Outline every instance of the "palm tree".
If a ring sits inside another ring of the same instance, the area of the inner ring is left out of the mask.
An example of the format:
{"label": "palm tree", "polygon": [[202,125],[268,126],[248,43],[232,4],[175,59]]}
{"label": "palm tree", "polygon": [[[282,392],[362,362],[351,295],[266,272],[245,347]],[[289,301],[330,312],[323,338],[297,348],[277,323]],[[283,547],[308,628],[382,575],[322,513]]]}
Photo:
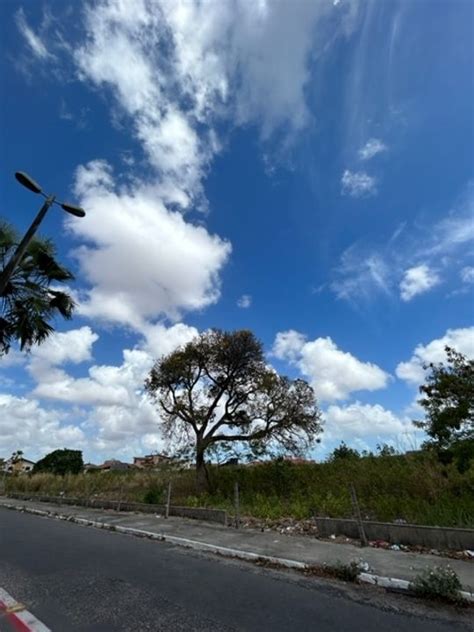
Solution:
{"label": "palm tree", "polygon": [[[13,340],[18,340],[21,349],[28,349],[35,344],[40,344],[55,330],[49,322],[58,315],[70,320],[74,307],[74,301],[67,293],[57,290],[54,284],[66,282],[74,278],[73,274],[55,260],[56,250],[52,242],[46,239],[34,238],[28,246],[25,254],[10,279],[4,291],[0,296],[0,355],[8,353]],[[13,227],[4,222],[0,222],[0,269],[4,269],[14,252],[19,242],[18,235]]]}

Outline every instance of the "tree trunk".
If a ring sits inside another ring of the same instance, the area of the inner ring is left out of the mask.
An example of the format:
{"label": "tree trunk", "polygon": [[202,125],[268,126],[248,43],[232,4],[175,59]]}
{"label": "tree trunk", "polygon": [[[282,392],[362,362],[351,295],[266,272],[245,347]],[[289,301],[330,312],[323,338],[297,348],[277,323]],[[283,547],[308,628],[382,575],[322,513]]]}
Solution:
{"label": "tree trunk", "polygon": [[198,445],[196,449],[196,485],[197,493],[199,494],[207,492],[209,489],[209,479],[205,461],[204,456],[204,449]]}

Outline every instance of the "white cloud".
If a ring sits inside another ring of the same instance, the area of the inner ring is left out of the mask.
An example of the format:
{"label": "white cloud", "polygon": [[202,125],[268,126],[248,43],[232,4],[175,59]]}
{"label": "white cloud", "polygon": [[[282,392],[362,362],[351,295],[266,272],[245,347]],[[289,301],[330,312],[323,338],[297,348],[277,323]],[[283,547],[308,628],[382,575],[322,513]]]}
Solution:
{"label": "white cloud", "polygon": [[33,347],[31,354],[33,362],[42,361],[40,362],[55,365],[59,365],[67,362],[76,363],[80,363],[91,359],[91,353],[93,345],[100,337],[87,326],[84,326],[78,329],[71,330],[64,332],[53,332],[41,345]]}
{"label": "white cloud", "polygon": [[177,348],[183,346],[199,335],[199,331],[195,328],[182,323],[178,323],[168,328],[161,324],[157,324],[148,326],[144,329],[144,333],[146,341],[144,345],[145,350],[157,359],[172,352]]}
{"label": "white cloud", "polygon": [[128,190],[118,190],[114,185],[110,167],[104,161],[95,161],[77,170],[75,192],[87,212],[85,219],[69,222],[70,231],[90,245],[84,245],[74,251],[83,273],[92,286],[79,303],[79,312],[90,317],[97,317],[142,331],[155,319],[161,315],[177,318],[182,311],[202,309],[218,300],[220,292],[219,273],[229,256],[231,249],[230,244],[217,236],[209,234],[204,227],[186,221],[180,212],[167,210],[155,188],[137,185]]}
{"label": "white cloud", "polygon": [[372,138],[367,141],[367,142],[358,152],[360,159],[365,161],[372,158],[379,153],[387,151],[387,147],[380,139]]}
{"label": "white cloud", "polygon": [[15,20],[18,28],[25,40],[31,52],[38,58],[43,61],[52,58],[53,56],[47,49],[40,36],[35,33],[28,24],[26,18],[23,8],[20,8],[15,15]]}
{"label": "white cloud", "polygon": [[435,271],[425,264],[421,264],[405,270],[403,278],[400,283],[400,295],[402,300],[406,302],[410,301],[416,296],[420,294],[425,293],[430,290],[441,282],[439,275]]}
{"label": "white cloud", "polygon": [[15,450],[22,449],[28,458],[36,459],[55,449],[65,447],[81,449],[85,443],[85,437],[82,429],[73,423],[64,423],[68,415],[59,410],[43,408],[37,399],[31,399],[5,394],[0,394],[0,453],[4,458],[9,456]]}
{"label": "white cloud", "polygon": [[341,191],[343,195],[348,195],[356,198],[369,196],[377,192],[377,183],[375,177],[371,176],[364,171],[354,172],[347,169],[343,173],[341,180]]}
{"label": "white cloud", "polygon": [[[144,332],[143,348],[127,349],[123,350],[123,362],[119,365],[93,365],[88,368],[86,377],[74,377],[57,366],[66,362],[81,362],[89,357],[90,347],[95,340],[95,335],[86,336],[87,327],[60,334],[53,334],[51,345],[38,357],[37,352],[43,347],[33,350],[28,369],[37,383],[32,394],[36,398],[40,398],[82,407],[81,417],[85,417],[81,425],[86,434],[82,444],[89,453],[107,456],[114,455],[129,458],[133,452],[140,453],[152,446],[164,446],[159,427],[159,414],[155,406],[144,392],[144,382],[155,360],[194,338],[199,333],[196,329],[180,322],[168,328],[161,324],[147,325]],[[79,344],[87,338],[89,344]]]}
{"label": "white cloud", "polygon": [[340,265],[337,271],[338,278],[330,284],[331,289],[334,291],[338,298],[347,300],[351,302],[358,302],[362,299],[368,299],[375,293],[382,293],[389,296],[391,289],[391,281],[392,271],[382,256],[376,253],[365,256],[360,254],[355,248],[349,248],[342,254]]}
{"label": "white cloud", "polygon": [[20,352],[17,348],[11,348],[8,354],[0,356],[0,369],[5,369],[14,366],[18,366],[24,363],[26,359],[26,356],[24,352]]}
{"label": "white cloud", "polygon": [[424,364],[445,362],[446,358],[445,347],[448,346],[469,357],[474,359],[474,327],[450,329],[446,331],[445,335],[438,339],[435,339],[426,345],[419,344],[415,349],[411,358],[409,361],[399,363],[396,369],[396,374],[399,378],[415,385],[422,384],[425,378]]}
{"label": "white cloud", "polygon": [[474,282],[474,267],[472,266],[466,266],[460,271],[460,275],[463,282],[464,283],[469,284],[473,284]]}
{"label": "white cloud", "polygon": [[113,0],[88,6],[85,11],[86,38],[75,50],[74,59],[79,69],[80,78],[101,87],[109,87],[123,111],[130,116],[135,133],[153,166],[193,199],[202,195],[201,182],[210,160],[220,147],[213,124],[224,117],[237,124],[258,123],[264,139],[283,126],[291,132],[302,130],[309,118],[304,90],[310,79],[310,60],[338,31],[347,32],[351,12],[344,12],[343,19],[332,22],[331,31],[326,32],[324,19],[334,10],[329,3],[250,3],[246,1],[205,3],[189,0],[184,2],[163,0],[128,2]]}
{"label": "white cloud", "polygon": [[273,349],[273,353],[277,358],[288,361],[298,367],[301,374],[309,380],[319,399],[323,401],[331,401],[345,399],[353,392],[363,390],[373,391],[386,387],[390,376],[375,364],[362,362],[351,354],[338,349],[337,345],[328,337],[307,341],[303,335],[293,330],[277,333]]}
{"label": "white cloud", "polygon": [[88,370],[89,377],[74,378],[61,369],[50,366],[39,372],[33,362],[30,369],[38,383],[33,392],[35,396],[81,405],[104,406],[120,406],[133,408],[137,403],[137,391],[142,390],[144,380],[153,363],[153,358],[145,351],[135,349],[131,350],[125,349],[123,353],[123,362],[121,366],[93,365]]}
{"label": "white cloud", "polygon": [[[454,264],[459,265],[459,261],[469,261],[471,244],[474,239],[474,223],[472,219],[474,208],[474,184],[468,181],[465,189],[448,213],[442,218],[432,224],[419,219],[410,225],[401,223],[386,242],[372,247],[368,246],[365,240],[356,242],[347,248],[341,255],[339,265],[335,267],[330,287],[338,297],[356,304],[382,294],[391,298],[402,289],[402,300],[409,300],[422,290],[427,291],[442,281],[440,276],[449,277],[450,268]],[[466,266],[466,275],[469,276],[469,266]]]}
{"label": "white cloud", "polygon": [[252,297],[247,294],[243,294],[237,301],[237,305],[239,308],[246,309],[250,307],[252,303]]}
{"label": "white cloud", "polygon": [[407,418],[401,419],[392,412],[385,409],[380,405],[363,404],[357,401],[346,406],[330,405],[323,414],[324,422],[324,438],[330,440],[350,440],[362,437],[371,437],[375,440],[380,438],[384,440],[388,437],[396,438],[405,433],[412,430],[411,421]]}

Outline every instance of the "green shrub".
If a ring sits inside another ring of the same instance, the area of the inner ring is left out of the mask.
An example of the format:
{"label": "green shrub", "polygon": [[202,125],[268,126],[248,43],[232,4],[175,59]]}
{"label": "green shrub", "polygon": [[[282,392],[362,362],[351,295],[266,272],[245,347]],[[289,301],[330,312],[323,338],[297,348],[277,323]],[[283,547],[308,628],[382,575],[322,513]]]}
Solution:
{"label": "green shrub", "polygon": [[149,504],[160,504],[163,499],[163,489],[155,485],[147,489],[143,497],[143,502]]}
{"label": "green shrub", "polygon": [[431,599],[437,599],[454,603],[462,602],[462,598],[460,594],[462,587],[461,583],[455,571],[448,566],[437,566],[432,568],[428,568],[421,572],[415,579],[410,586],[411,588],[418,596]]}
{"label": "green shrub", "polygon": [[356,582],[358,578],[360,571],[359,564],[352,560],[349,564],[339,562],[334,565],[326,565],[325,570],[328,574],[340,580],[348,582]]}

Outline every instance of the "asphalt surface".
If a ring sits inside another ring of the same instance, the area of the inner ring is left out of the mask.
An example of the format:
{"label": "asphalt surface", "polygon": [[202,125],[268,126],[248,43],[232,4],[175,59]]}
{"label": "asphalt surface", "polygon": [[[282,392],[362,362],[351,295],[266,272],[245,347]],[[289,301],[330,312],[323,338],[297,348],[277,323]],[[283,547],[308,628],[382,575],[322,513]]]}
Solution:
{"label": "asphalt surface", "polygon": [[167,544],[89,528],[0,508],[0,585],[55,632],[190,631],[319,631],[377,631],[444,632],[470,629],[465,613],[460,616],[454,612],[438,616],[434,610],[427,612],[410,606],[408,613],[399,600],[395,605],[372,588],[336,586],[329,582],[304,578],[292,573],[278,572],[203,555]]}

